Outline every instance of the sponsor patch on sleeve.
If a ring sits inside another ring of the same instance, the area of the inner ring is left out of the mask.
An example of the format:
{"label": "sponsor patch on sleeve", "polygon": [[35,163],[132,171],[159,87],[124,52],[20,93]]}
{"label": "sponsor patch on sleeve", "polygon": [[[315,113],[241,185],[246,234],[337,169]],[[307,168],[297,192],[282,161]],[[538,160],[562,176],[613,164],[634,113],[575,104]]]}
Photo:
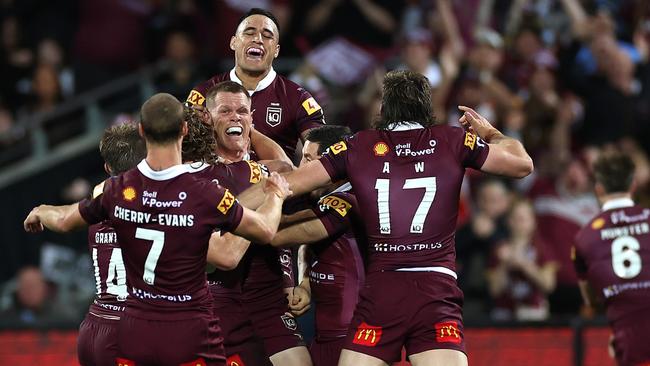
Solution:
{"label": "sponsor patch on sleeve", "polygon": [[382,333],[382,327],[378,326],[372,326],[362,322],[358,327],[353,340],[353,344],[358,344],[364,346],[375,347],[380,340]]}
{"label": "sponsor patch on sleeve", "polygon": [[189,95],[186,101],[194,105],[202,105],[205,101],[205,97],[199,92],[195,90],[192,90]]}
{"label": "sponsor patch on sleeve", "polygon": [[205,360],[201,357],[197,359],[196,360],[181,364],[179,365],[182,366],[207,366]]}
{"label": "sponsor patch on sleeve", "polygon": [[436,336],[436,341],[440,343],[461,343],[461,337],[460,332],[457,325],[457,322],[453,321],[448,321],[446,322],[442,322],[435,324]]}
{"label": "sponsor patch on sleeve", "polygon": [[341,217],[345,217],[352,206],[350,203],[343,199],[335,196],[330,195],[325,197],[321,200],[320,205],[324,208],[331,208],[335,210]]}
{"label": "sponsor patch on sleeve", "polygon": [[256,162],[248,160],[246,160],[250,168],[250,176],[249,181],[254,184],[260,182],[262,178],[262,167]]}
{"label": "sponsor patch on sleeve", "polygon": [[594,220],[591,225],[592,229],[597,230],[601,229],[605,224],[605,220],[602,218],[598,218]]}
{"label": "sponsor patch on sleeve", "polygon": [[96,185],[93,189],[92,193],[92,197],[93,199],[96,198],[102,194],[104,189],[105,181],[102,181],[102,182]]}
{"label": "sponsor patch on sleeve", "polygon": [[310,115],[322,109],[318,103],[317,103],[313,97],[311,97],[302,102],[302,107],[304,108],[308,115]]}
{"label": "sponsor patch on sleeve", "polygon": [[473,134],[469,132],[466,132],[464,141],[464,145],[472,150],[475,148],[476,142],[476,135]]}
{"label": "sponsor patch on sleeve", "polygon": [[115,358],[116,366],[135,366],[135,362],[127,359],[121,358]]}
{"label": "sponsor patch on sleeve", "polygon": [[137,194],[135,189],[134,188],[129,186],[129,187],[124,188],[122,192],[123,198],[124,200],[128,202],[132,202],[136,197]]}
{"label": "sponsor patch on sleeve", "polygon": [[226,190],[222,198],[217,207],[219,211],[225,215],[227,214],[229,210],[233,205],[235,201],[235,198],[229,190]]}
{"label": "sponsor patch on sleeve", "polygon": [[341,152],[347,150],[347,146],[345,142],[343,141],[339,141],[341,142],[338,142],[329,147],[329,151],[333,152],[331,153],[335,155],[336,155]]}

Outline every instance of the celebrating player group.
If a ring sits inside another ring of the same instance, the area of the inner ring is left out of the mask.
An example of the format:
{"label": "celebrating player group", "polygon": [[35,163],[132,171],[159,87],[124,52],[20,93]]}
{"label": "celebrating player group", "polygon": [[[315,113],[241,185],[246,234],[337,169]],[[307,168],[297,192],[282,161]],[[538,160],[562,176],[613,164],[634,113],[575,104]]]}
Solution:
{"label": "celebrating player group", "polygon": [[[229,44],[235,55],[235,66],[230,72],[215,76],[190,91],[185,105],[167,93],[155,94],[141,106],[139,123],[107,128],[99,146],[109,178],[95,187],[92,197],[68,206],[37,206],[24,221],[25,231],[68,231],[89,225],[88,241],[94,267],[97,293],[79,330],[78,354],[81,365],[183,365],[276,366],[387,365],[399,359],[403,348],[413,365],[467,365],[462,314],[463,294],[456,282],[454,241],[460,189],[466,167],[511,178],[523,178],[533,171],[533,162],[520,142],[501,133],[473,109],[461,106],[460,128],[434,121],[429,82],[422,75],[404,70],[387,73],[383,86],[381,116],[373,129],[352,135],[348,127],[325,125],[322,108],[306,90],[273,71],[272,63],[279,53],[279,29],[275,17],[267,11],[252,8],[241,20]],[[576,266],[586,282],[595,273],[589,261],[599,260],[591,246],[607,232],[622,262],[614,274],[623,280],[637,276],[623,260],[640,264],[648,255],[648,219],[624,196],[610,195],[629,186],[604,184],[605,209],[624,213],[617,222],[603,215],[592,222],[576,243]],[[294,317],[306,311],[314,300],[316,337],[307,349]],[[630,357],[629,335],[615,333],[617,347]],[[610,310],[617,323],[627,321],[617,307]],[[640,246],[644,250],[634,257],[625,249]],[[624,289],[613,284],[610,302]],[[297,169],[291,160],[300,154],[302,158]]]}

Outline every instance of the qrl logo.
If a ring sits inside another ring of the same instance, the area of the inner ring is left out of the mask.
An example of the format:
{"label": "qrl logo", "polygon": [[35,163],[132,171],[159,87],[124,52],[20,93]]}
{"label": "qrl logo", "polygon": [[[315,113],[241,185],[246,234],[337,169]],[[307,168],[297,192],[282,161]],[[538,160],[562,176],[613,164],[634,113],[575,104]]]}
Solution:
{"label": "qrl logo", "polygon": [[461,336],[459,328],[458,330],[457,322],[453,321],[448,321],[435,324],[436,336],[436,341],[442,343],[461,343]]}
{"label": "qrl logo", "polygon": [[278,125],[281,121],[282,109],[279,107],[267,107],[266,120],[267,124],[268,124],[272,127],[274,127]]}
{"label": "qrl logo", "polygon": [[353,343],[365,346],[373,347],[377,345],[381,338],[382,332],[382,327],[375,326],[371,326],[363,322],[358,326],[354,339],[353,338]]}

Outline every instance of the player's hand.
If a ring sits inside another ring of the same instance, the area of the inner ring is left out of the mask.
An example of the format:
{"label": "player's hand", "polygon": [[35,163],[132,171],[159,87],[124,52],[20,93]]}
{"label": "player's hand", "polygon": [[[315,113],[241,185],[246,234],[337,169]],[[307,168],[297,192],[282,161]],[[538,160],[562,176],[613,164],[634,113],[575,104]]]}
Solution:
{"label": "player's hand", "polygon": [[462,126],[467,130],[471,132],[475,133],[481,138],[489,143],[493,136],[500,135],[500,132],[486,119],[474,110],[471,108],[464,106],[458,106],[459,109],[464,112],[459,121]]}
{"label": "player's hand", "polygon": [[287,292],[288,305],[291,312],[294,316],[301,316],[310,309],[311,305],[311,301],[310,294],[308,290],[300,286],[294,286],[296,287],[285,289],[290,291]]}
{"label": "player's hand", "polygon": [[269,177],[265,182],[264,191],[266,193],[272,192],[274,193],[283,200],[290,196],[293,192],[289,189],[289,184],[284,177],[280,176],[277,172],[272,172]]}
{"label": "player's hand", "polygon": [[24,228],[26,232],[34,233],[43,232],[44,228],[38,215],[39,207],[34,207],[28,215],[24,222]]}

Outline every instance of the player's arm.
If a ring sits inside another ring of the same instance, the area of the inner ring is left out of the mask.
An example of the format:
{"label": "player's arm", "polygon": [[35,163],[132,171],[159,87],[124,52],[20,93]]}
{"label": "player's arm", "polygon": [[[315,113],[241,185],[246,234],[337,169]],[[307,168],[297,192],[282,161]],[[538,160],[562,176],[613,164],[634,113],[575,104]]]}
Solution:
{"label": "player's arm", "polygon": [[461,124],[465,127],[474,132],[482,139],[488,143],[490,148],[486,159],[481,168],[481,171],[494,174],[516,178],[522,178],[532,173],[534,168],[532,160],[521,143],[517,140],[504,135],[497,129],[490,124],[486,119],[471,108],[463,106],[458,106],[464,113],[460,120]]}
{"label": "player's arm", "polygon": [[87,226],[86,222],[82,217],[79,211],[79,203],[62,206],[40,205],[32,210],[24,221],[24,227],[25,231],[34,233],[43,231],[44,227],[52,231],[61,233],[70,231]]}
{"label": "player's arm", "polygon": [[[311,191],[317,188],[325,185],[331,182],[331,178],[319,159],[306,164],[295,170],[284,175],[283,176],[289,184],[289,189],[293,192],[292,194],[297,196]],[[264,198],[263,185],[257,184],[247,189],[238,196],[239,202],[245,207],[252,209],[258,208]]]}
{"label": "player's arm", "polygon": [[595,295],[594,294],[593,290],[589,284],[586,280],[578,280],[578,283],[583,300],[586,306],[590,307],[595,308],[595,307],[597,303],[597,299]]}
{"label": "player's arm", "polygon": [[241,220],[239,224],[233,233],[252,241],[262,243],[267,243],[271,242],[277,230],[281,217],[281,210],[283,201],[291,194],[287,181],[276,173],[272,173],[262,186],[260,183],[252,187],[261,186],[262,194],[262,202],[256,211],[243,207],[244,211]]}
{"label": "player's arm", "polygon": [[211,235],[209,242],[209,246],[207,256],[207,261],[221,270],[227,271],[235,269],[246,252],[250,244],[250,241],[246,239],[230,233],[226,233],[222,236],[220,232],[216,232]]}
{"label": "player's arm", "polygon": [[290,296],[289,307],[293,315],[300,316],[310,309],[311,297],[311,291],[308,273],[310,266],[309,253],[306,246],[303,245],[298,248],[298,260],[297,258],[299,285],[294,287],[292,295]]}
{"label": "player's arm", "polygon": [[[309,244],[328,238],[328,233],[323,223],[317,218],[306,221],[302,221],[283,228],[277,232],[271,243],[272,246],[279,247],[289,247],[301,244]],[[312,210],[304,210],[308,212]]]}
{"label": "player's arm", "polygon": [[267,161],[277,161],[285,163],[292,167],[293,166],[292,162],[281,147],[281,146],[271,139],[258,131],[254,129],[251,129],[250,136],[252,149],[254,150],[260,160]]}

